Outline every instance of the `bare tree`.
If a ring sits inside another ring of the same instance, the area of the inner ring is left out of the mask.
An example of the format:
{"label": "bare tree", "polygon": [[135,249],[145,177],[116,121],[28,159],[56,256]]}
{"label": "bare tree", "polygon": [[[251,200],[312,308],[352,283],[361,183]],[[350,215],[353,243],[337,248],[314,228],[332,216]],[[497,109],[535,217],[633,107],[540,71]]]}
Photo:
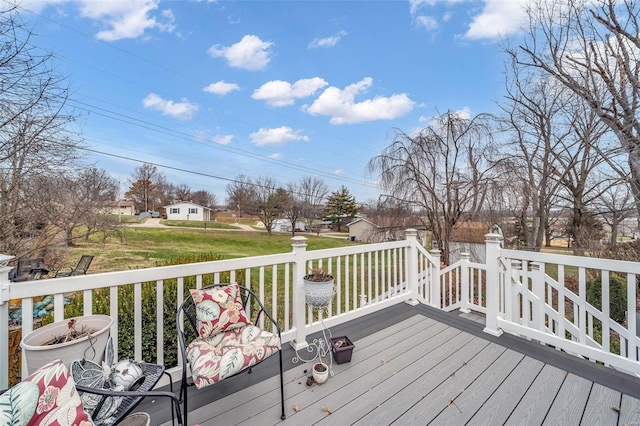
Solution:
{"label": "bare tree", "polygon": [[617,244],[620,225],[627,219],[633,216],[635,210],[633,204],[633,198],[628,186],[624,181],[618,180],[616,184],[612,185],[607,184],[597,200],[594,201],[595,211],[599,214],[601,218],[610,228],[610,244],[613,245]]}
{"label": "bare tree", "polygon": [[636,204],[636,208],[640,213],[640,101],[640,4],[634,0],[568,0],[560,1],[534,0],[527,9],[529,24],[525,40],[515,54],[523,65],[541,70],[585,101],[617,137],[620,147],[627,153],[630,172],[630,183]]}
{"label": "bare tree", "polygon": [[24,23],[15,7],[9,7],[6,2],[0,11],[0,251],[18,256],[37,252],[48,243],[38,239],[46,225],[43,221],[43,200],[51,199],[49,193],[41,192],[36,180],[56,176],[59,170],[72,168],[80,156],[81,138],[71,131],[69,126],[78,117],[66,105],[69,91],[65,77],[55,71],[52,54],[38,48],[34,43],[33,31]]}
{"label": "bare tree", "polygon": [[313,227],[313,222],[321,217],[324,207],[324,203],[329,193],[329,188],[326,183],[317,177],[305,176],[307,177],[302,177],[298,186],[299,196],[301,198],[302,206],[301,218],[303,217],[308,228]]}
{"label": "bare tree", "polygon": [[266,228],[268,235],[272,235],[272,227],[275,220],[283,213],[284,207],[288,201],[289,195],[285,189],[278,186],[277,181],[269,177],[259,177],[251,188],[251,199],[247,211],[258,216]]}
{"label": "bare tree", "polygon": [[199,204],[206,207],[213,208],[218,204],[218,201],[216,195],[205,190],[200,190],[193,192],[191,196],[191,200],[195,203]]}
{"label": "bare tree", "polygon": [[561,142],[570,135],[571,130],[562,114],[569,97],[562,87],[539,73],[533,72],[520,65],[516,56],[512,52],[506,67],[505,77],[506,97],[500,105],[503,111],[502,123],[508,135],[507,148],[503,169],[513,185],[517,186],[522,198],[517,206],[520,210],[512,212],[518,221],[518,233],[528,249],[540,250],[549,231],[550,211],[556,202],[562,176],[567,171],[559,166],[556,152],[564,149]]}
{"label": "bare tree", "polygon": [[444,262],[449,263],[449,245],[453,229],[461,219],[474,217],[484,204],[493,165],[489,160],[491,146],[492,133],[486,116],[477,116],[472,119],[465,119],[455,112],[449,111],[434,119],[431,125],[414,135],[409,135],[397,129],[393,143],[379,155],[370,160],[368,167],[369,173],[379,173],[381,183],[387,192],[397,199],[409,201],[424,210],[435,240],[443,253],[442,258]]}
{"label": "bare tree", "polygon": [[125,194],[126,197],[134,201],[137,211],[148,211],[155,208],[155,205],[158,199],[158,185],[161,174],[153,164],[145,163],[133,170],[132,176],[129,181],[130,185],[129,189]]}
{"label": "bare tree", "polygon": [[240,217],[242,217],[244,211],[248,210],[248,208],[253,198],[253,183],[249,177],[241,174],[236,177],[232,182],[227,185],[226,189],[229,209],[237,210]]}
{"label": "bare tree", "polygon": [[192,194],[191,189],[188,185],[184,184],[180,184],[175,187],[174,195],[175,201],[192,201]]}
{"label": "bare tree", "polygon": [[[102,170],[92,168],[73,172],[69,172],[55,176],[38,177],[32,183],[39,192],[45,192],[51,196],[41,201],[44,208],[40,214],[44,226],[40,238],[53,238],[59,230],[63,230],[67,246],[72,246],[78,238],[86,239],[93,233],[113,230],[117,225],[117,219],[107,216],[109,203],[116,199],[118,191],[118,182]],[[75,231],[79,228],[83,228],[82,234]]]}
{"label": "bare tree", "polygon": [[296,226],[302,216],[304,209],[304,205],[301,191],[299,186],[295,183],[289,183],[287,186],[288,197],[284,200],[283,211],[283,215],[291,224],[291,232],[292,236],[295,236]]}

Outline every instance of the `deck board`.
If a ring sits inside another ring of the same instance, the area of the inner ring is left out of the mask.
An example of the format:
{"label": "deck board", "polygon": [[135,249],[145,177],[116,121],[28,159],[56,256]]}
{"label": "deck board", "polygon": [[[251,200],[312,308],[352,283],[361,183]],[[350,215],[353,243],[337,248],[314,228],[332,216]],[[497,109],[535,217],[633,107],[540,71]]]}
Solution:
{"label": "deck board", "polygon": [[611,425],[615,425],[618,420],[618,414],[615,408],[619,409],[621,402],[621,393],[617,391],[608,388],[596,383],[592,387],[582,420],[580,425],[588,426]]}
{"label": "deck board", "polygon": [[451,404],[434,419],[434,423],[440,425],[459,425],[467,423],[487,400],[513,372],[523,360],[524,356],[514,351],[507,350],[476,379],[475,381],[465,388],[460,390],[459,395],[453,399]]}
{"label": "deck board", "polygon": [[514,408],[522,398],[529,387],[538,375],[544,366],[544,363],[526,356],[493,393],[488,398],[478,411],[474,414],[472,423],[486,425],[495,425],[504,424],[511,414]]}
{"label": "deck board", "polygon": [[[640,404],[633,384],[640,386],[640,380],[632,378],[618,387],[613,383],[610,387],[573,373],[596,371],[594,380],[603,381],[603,368],[588,362],[574,368],[571,364],[574,358],[553,350],[540,350],[541,345],[523,341],[521,349],[512,337],[498,338],[482,333],[482,327],[474,315],[431,314],[431,309],[418,308],[410,315],[396,307],[388,311],[393,320],[379,314],[333,329],[334,335],[349,335],[356,345],[351,362],[334,366],[334,375],[324,385],[307,386],[306,379],[311,363],[291,364],[292,350],[286,349],[285,394],[286,421],[280,421],[280,392],[278,376],[258,376],[258,366],[252,375],[242,374],[214,385],[215,392],[193,393],[195,399],[218,395],[209,403],[190,410],[188,424],[213,425],[384,425],[394,424],[475,425],[515,424],[520,425],[560,424],[565,425],[640,424]],[[153,408],[151,424],[169,425],[158,406]]]}
{"label": "deck board", "polygon": [[560,388],[564,379],[564,371],[549,365],[545,365],[527,391],[524,396],[519,402],[505,423],[507,425],[537,425],[542,424],[550,407]]}
{"label": "deck board", "polygon": [[623,395],[622,400],[620,406],[620,410],[621,408],[618,424],[622,426],[640,425],[640,400],[634,398],[627,395]]}

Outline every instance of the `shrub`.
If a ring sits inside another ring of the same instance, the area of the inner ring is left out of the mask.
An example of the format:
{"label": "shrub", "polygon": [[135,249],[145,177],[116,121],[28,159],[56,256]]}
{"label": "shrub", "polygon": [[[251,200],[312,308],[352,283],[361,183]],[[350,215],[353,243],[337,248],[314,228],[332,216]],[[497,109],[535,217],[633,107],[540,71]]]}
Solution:
{"label": "shrub", "polygon": [[[610,275],[609,282],[610,318],[623,325],[626,321],[627,299],[627,284],[626,280],[616,275]],[[602,310],[602,287],[601,278],[600,277],[587,282],[587,301],[596,308]]]}

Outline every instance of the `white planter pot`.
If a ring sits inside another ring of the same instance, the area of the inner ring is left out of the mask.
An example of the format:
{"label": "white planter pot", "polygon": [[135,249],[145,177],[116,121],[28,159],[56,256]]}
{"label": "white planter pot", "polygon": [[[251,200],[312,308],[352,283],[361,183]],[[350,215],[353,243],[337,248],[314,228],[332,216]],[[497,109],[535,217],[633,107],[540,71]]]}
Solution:
{"label": "white planter pot", "polygon": [[305,302],[313,308],[320,308],[327,307],[332,301],[335,291],[334,280],[323,282],[314,282],[303,279],[303,285],[305,296]]}
{"label": "white planter pot", "polygon": [[[319,384],[323,384],[328,378],[329,373],[329,369],[327,365],[323,363],[315,363],[313,366],[312,370],[312,374],[315,382]],[[325,367],[323,372],[316,371],[317,366],[321,366]]]}
{"label": "white planter pot", "polygon": [[88,316],[76,317],[76,329],[83,328],[97,330],[89,336],[59,344],[51,345],[44,345],[55,337],[63,335],[68,331],[68,322],[71,318],[56,322],[39,328],[26,335],[22,340],[20,344],[25,355],[27,372],[31,374],[41,367],[54,360],[59,359],[68,367],[73,360],[84,359],[90,360],[99,364],[102,362],[113,319],[106,315],[92,315]]}

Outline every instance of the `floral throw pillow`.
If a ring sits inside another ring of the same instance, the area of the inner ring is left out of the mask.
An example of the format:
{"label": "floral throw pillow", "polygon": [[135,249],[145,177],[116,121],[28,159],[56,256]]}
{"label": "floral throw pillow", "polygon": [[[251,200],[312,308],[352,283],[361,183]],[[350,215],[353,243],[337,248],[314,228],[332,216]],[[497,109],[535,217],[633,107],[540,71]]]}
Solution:
{"label": "floral throw pillow", "polygon": [[240,293],[239,285],[236,283],[227,286],[215,287],[202,290],[192,289],[190,291],[196,306],[196,314],[198,333],[201,338],[207,338],[216,334],[232,329],[244,327],[250,323],[244,310]]}
{"label": "floral throw pillow", "polygon": [[34,384],[38,387],[39,395],[33,415],[29,421],[28,425],[72,426],[70,425],[90,426],[94,424],[85,411],[79,394],[76,389],[74,380],[66,366],[59,359],[42,367],[22,381]]}

